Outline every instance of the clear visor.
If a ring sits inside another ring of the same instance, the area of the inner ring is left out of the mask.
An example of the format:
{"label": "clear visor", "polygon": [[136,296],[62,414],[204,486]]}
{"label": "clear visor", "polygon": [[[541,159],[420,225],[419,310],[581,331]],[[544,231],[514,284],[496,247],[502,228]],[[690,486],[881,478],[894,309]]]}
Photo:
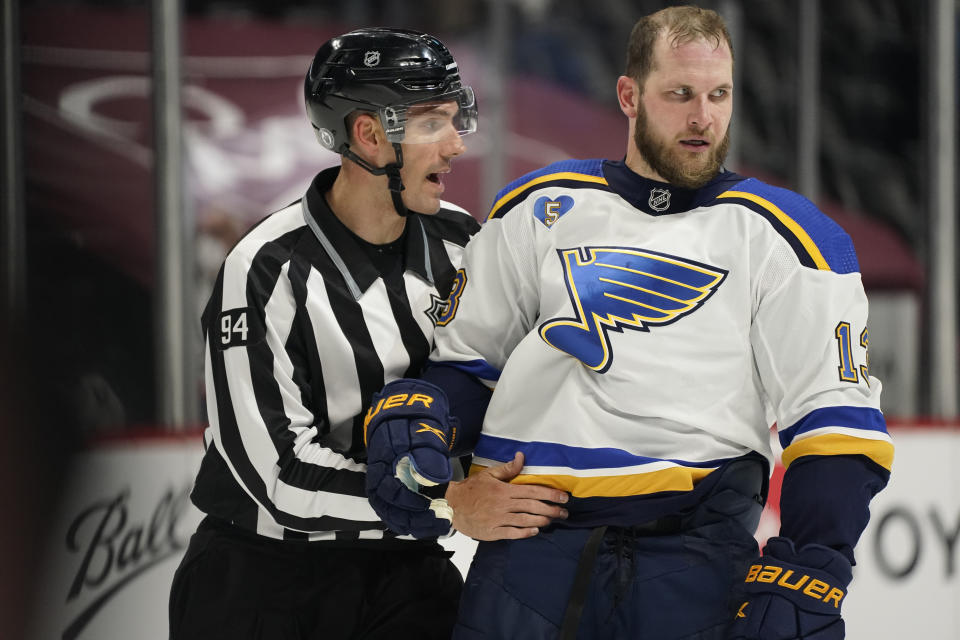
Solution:
{"label": "clear visor", "polygon": [[397,105],[380,108],[379,115],[389,141],[396,143],[412,144],[433,143],[448,140],[476,131],[478,118],[474,92],[470,87],[463,87],[455,91],[433,97],[426,101],[403,105]]}

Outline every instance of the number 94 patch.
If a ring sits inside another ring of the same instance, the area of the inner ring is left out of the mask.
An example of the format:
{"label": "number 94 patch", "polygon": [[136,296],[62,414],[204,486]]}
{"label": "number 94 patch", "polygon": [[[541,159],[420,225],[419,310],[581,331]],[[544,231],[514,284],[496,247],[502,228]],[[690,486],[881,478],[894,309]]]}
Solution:
{"label": "number 94 patch", "polygon": [[219,314],[216,326],[218,333],[212,342],[220,351],[231,347],[255,344],[262,340],[264,336],[263,323],[258,313],[253,308],[247,307],[224,311]]}

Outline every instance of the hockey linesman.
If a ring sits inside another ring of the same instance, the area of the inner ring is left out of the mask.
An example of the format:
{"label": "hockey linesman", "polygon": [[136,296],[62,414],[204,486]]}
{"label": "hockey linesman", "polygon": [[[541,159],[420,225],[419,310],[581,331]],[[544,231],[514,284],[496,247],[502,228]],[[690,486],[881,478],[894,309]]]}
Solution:
{"label": "hockey linesman", "polygon": [[[887,482],[894,452],[879,405],[880,382],[867,373],[867,303],[849,235],[800,195],[724,170],[732,105],[733,48],[720,15],[693,7],[670,7],[639,20],[630,37],[625,75],[617,80],[618,103],[630,122],[625,159],[559,162],[510,183],[496,198],[487,221],[468,247],[423,381],[399,380],[387,385],[367,426],[370,466],[390,463],[381,441],[403,433],[405,423],[424,424],[473,451],[474,470],[502,463],[521,451],[526,464],[513,482],[547,485],[569,492],[568,517],[528,538],[480,543],[466,580],[454,638],[517,638],[839,640],[845,636],[841,608],[850,580],[855,546],[869,518],[869,501]],[[768,541],[761,558],[754,538],[773,458],[768,429],[774,422],[784,451],[780,533]],[[445,479],[447,470],[424,450],[444,448],[428,438],[394,456],[410,489]],[[459,411],[479,382],[495,388],[477,440],[478,419]],[[375,484],[367,489],[390,526],[404,506]],[[431,403],[401,406],[382,400],[402,394],[430,397]]]}
{"label": "hockey linesman", "polygon": [[[442,177],[465,149],[461,136],[477,129],[477,110],[472,89],[462,84],[455,59],[437,38],[409,30],[363,28],[330,40],[319,49],[304,80],[307,112],[320,144],[342,155],[342,165],[318,173],[302,199],[260,221],[227,255],[203,317],[209,426],[192,500],[205,515],[173,580],[170,602],[171,639],[449,638],[463,581],[435,537],[450,531],[419,529],[417,519],[407,523],[417,538],[390,533],[365,498],[364,418],[371,395],[392,379],[419,374],[431,349],[435,323],[452,285],[465,244],[480,225],[465,211],[439,199],[444,190]],[[563,516],[560,507],[539,503],[535,497],[556,498],[560,490],[506,484],[522,465],[513,463],[455,485],[476,509],[462,503],[460,528],[477,537],[531,535],[511,525],[520,510],[537,523]],[[449,511],[439,496],[435,506],[441,514]]]}

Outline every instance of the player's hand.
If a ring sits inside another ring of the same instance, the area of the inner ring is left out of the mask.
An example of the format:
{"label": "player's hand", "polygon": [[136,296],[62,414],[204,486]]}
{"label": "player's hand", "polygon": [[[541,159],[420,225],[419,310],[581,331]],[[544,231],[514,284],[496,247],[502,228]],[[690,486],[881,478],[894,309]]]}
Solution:
{"label": "player's hand", "polygon": [[512,484],[508,482],[519,474],[524,464],[523,453],[517,452],[513,460],[504,464],[488,468],[461,481],[450,483],[445,496],[454,512],[453,527],[471,538],[479,540],[518,539],[536,535],[541,527],[549,525],[554,519],[566,519],[567,511],[559,505],[567,502],[569,497],[566,492],[538,485]]}
{"label": "player's hand", "polygon": [[420,493],[419,488],[448,482],[453,474],[448,455],[456,436],[457,424],[455,419],[449,416],[447,399],[441,389],[425,381],[401,378],[386,385],[382,391],[374,395],[363,427],[367,453],[366,493],[374,510],[391,530],[399,534],[411,534],[418,538],[435,537],[449,533],[453,515],[445,499],[432,499]]}
{"label": "player's hand", "polygon": [[750,567],[741,591],[743,595],[733,622],[727,634],[728,640],[844,640],[844,623],[841,617],[840,608],[852,576],[851,564],[845,556],[823,545],[809,544],[797,552],[790,538],[776,537],[769,540],[759,561]]}

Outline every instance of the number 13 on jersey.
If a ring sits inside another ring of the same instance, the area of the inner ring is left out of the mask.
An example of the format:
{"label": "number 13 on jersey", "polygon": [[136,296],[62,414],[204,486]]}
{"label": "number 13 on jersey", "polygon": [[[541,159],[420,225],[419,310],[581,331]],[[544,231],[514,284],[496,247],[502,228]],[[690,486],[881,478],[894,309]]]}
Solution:
{"label": "number 13 on jersey", "polygon": [[[843,321],[835,327],[835,335],[838,345],[840,364],[838,368],[839,376],[842,381],[859,383],[858,369],[854,361],[852,339],[852,329],[849,322]],[[859,368],[859,373],[869,386],[869,377],[868,373],[869,361],[868,349],[869,341],[868,331],[865,327],[859,336],[859,345],[864,348],[865,361]]]}

